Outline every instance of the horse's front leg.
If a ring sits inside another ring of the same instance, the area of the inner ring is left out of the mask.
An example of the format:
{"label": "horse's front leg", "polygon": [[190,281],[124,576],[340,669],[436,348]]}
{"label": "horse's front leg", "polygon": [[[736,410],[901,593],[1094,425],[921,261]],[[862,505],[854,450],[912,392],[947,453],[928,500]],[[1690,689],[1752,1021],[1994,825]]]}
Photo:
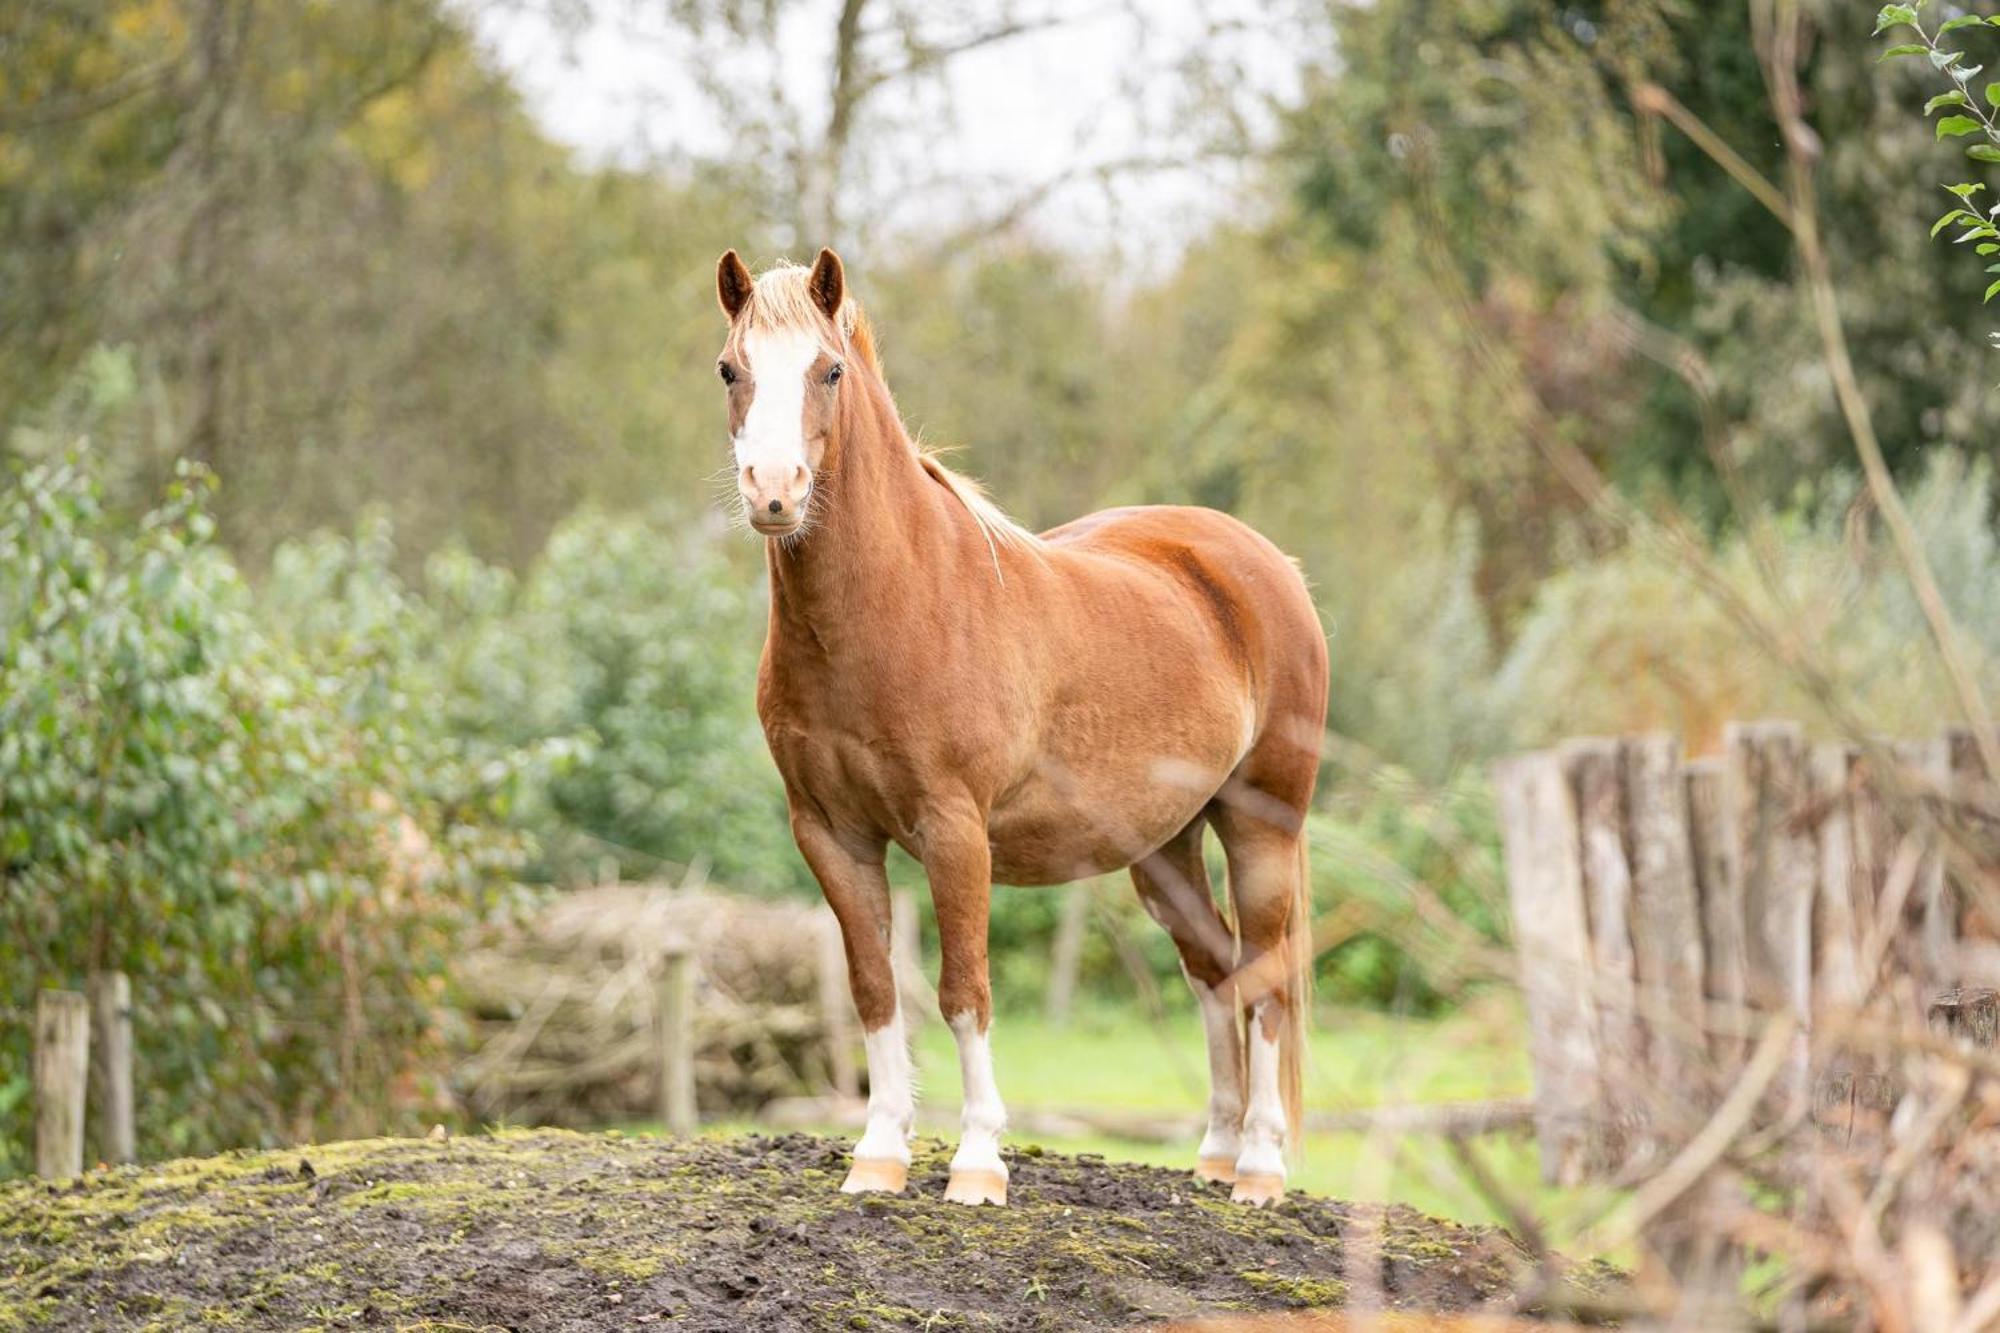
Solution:
{"label": "horse's front leg", "polygon": [[889,953],[890,909],[882,846],[868,847],[843,839],[817,817],[793,811],[792,826],[795,840],[841,925],[853,999],[862,1022],[869,1077],[868,1119],[842,1190],[847,1193],[903,1190],[910,1160],[909,1138],[914,1114],[914,1088],[911,1064]]}
{"label": "horse's front leg", "polygon": [[945,1199],[965,1204],[1006,1204],[1008,1172],[998,1150],[1006,1115],[994,1075],[990,1046],[991,1004],[987,952],[990,896],[990,851],[983,819],[966,818],[927,834],[922,859],[931,887],[942,952],[939,992],[941,1013],[957,1041],[961,1069],[963,1101],[961,1141],[951,1163]]}

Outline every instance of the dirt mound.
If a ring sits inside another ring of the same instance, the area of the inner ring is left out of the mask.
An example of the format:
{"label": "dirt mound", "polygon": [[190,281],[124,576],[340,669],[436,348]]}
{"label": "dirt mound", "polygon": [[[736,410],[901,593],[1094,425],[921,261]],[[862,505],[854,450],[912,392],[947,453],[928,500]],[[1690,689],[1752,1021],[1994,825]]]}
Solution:
{"label": "dirt mound", "polygon": [[[0,1188],[0,1329],[235,1328],[601,1330],[656,1326],[695,1330],[873,1329],[1112,1329],[1200,1313],[1330,1306],[1365,1297],[1402,1308],[1463,1310],[1506,1301],[1526,1258],[1504,1233],[1442,1222],[1402,1208],[1363,1208],[1296,1196],[1271,1212],[1244,1211],[1182,1173],[1023,1150],[1013,1157],[1012,1208],[969,1210],[942,1202],[947,1153],[938,1143],[921,1143],[905,1196],[840,1196],[845,1144],[808,1135],[681,1141],[540,1131],[443,1141],[372,1140],[97,1171],[63,1186],[18,1181]],[[1577,1274],[1585,1287],[1603,1287],[1606,1275]]]}

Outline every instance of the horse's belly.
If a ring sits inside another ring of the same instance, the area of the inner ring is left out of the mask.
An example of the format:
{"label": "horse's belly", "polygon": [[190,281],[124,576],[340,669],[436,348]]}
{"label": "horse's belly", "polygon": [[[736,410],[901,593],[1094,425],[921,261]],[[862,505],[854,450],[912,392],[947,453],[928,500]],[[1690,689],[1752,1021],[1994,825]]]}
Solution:
{"label": "horse's belly", "polygon": [[1122,869],[1152,852],[1192,822],[1226,779],[1238,756],[1230,751],[1194,759],[1161,757],[1080,776],[1068,766],[1049,760],[990,810],[988,824],[994,881],[1007,884],[1038,885],[1066,883]]}

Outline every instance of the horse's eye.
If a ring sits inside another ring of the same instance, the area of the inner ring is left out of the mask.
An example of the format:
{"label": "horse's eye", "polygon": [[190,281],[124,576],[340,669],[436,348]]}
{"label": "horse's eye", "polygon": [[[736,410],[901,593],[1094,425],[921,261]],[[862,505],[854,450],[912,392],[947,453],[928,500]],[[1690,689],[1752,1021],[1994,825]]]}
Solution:
{"label": "horse's eye", "polygon": [[826,373],[824,382],[829,386],[836,385],[840,380],[844,372],[843,366],[835,363]]}
{"label": "horse's eye", "polygon": [[718,363],[718,372],[723,382],[727,385],[732,385],[738,380],[737,372],[728,363]]}

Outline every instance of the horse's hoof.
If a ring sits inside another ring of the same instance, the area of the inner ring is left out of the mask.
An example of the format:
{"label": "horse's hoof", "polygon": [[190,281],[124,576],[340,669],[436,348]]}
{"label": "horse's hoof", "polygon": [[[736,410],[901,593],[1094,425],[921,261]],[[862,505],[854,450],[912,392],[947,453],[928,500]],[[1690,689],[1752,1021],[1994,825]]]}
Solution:
{"label": "horse's hoof", "polygon": [[1204,1182],[1234,1184],[1237,1178],[1234,1159],[1225,1157],[1200,1157],[1195,1170],[1196,1179]]}
{"label": "horse's hoof", "polygon": [[906,1187],[908,1164],[891,1159],[857,1159],[853,1160],[848,1174],[841,1188],[842,1193],[900,1192]]}
{"label": "horse's hoof", "polygon": [[1274,1204],[1282,1200],[1285,1194],[1285,1181],[1281,1175],[1262,1173],[1244,1173],[1236,1177],[1231,1196],[1232,1202],[1258,1207]]}
{"label": "horse's hoof", "polygon": [[949,1177],[945,1195],[946,1201],[976,1206],[984,1204],[1007,1205],[1008,1178],[1000,1172],[983,1169],[952,1170]]}

